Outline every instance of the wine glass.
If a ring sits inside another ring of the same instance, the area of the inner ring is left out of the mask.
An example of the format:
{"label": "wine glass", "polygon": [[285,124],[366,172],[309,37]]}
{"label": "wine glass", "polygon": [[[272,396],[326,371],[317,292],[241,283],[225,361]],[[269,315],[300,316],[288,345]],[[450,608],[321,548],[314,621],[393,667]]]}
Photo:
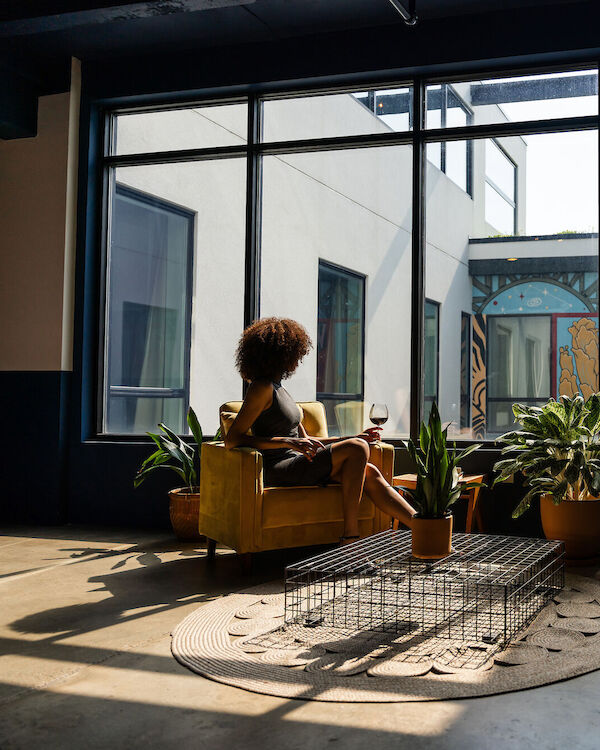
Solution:
{"label": "wine glass", "polygon": [[369,414],[369,418],[372,423],[376,426],[380,427],[387,422],[389,416],[388,409],[386,404],[378,403],[374,403],[371,407]]}

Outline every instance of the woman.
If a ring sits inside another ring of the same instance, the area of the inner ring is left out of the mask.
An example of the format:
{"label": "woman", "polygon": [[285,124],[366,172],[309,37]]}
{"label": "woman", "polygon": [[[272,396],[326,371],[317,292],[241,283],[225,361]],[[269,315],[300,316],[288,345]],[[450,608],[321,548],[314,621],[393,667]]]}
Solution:
{"label": "woman", "polygon": [[[309,336],[300,324],[290,319],[266,318],[254,322],[243,332],[236,354],[236,365],[243,379],[250,383],[243,404],[225,439],[226,449],[242,446],[253,447],[263,453],[264,482],[268,486],[306,486],[339,482],[342,487],[344,522],[343,543],[359,538],[358,508],[364,487],[374,504],[384,512],[410,526],[414,510],[385,480],[378,468],[369,462],[369,443],[378,439],[380,428],[373,427],[353,438],[317,438],[309,436],[300,422],[301,413],[294,400],[281,385],[281,381],[291,375],[312,346]],[[246,434],[252,428],[252,437]]]}

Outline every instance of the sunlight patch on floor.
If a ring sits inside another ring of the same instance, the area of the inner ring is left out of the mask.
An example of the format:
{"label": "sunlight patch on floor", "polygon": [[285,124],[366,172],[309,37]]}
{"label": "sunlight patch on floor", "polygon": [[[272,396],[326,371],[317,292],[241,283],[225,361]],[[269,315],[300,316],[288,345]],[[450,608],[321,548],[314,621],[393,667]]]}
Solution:
{"label": "sunlight patch on floor", "polygon": [[[294,707],[287,711],[284,720],[294,722],[309,722],[330,726],[348,727],[368,730],[374,728],[373,723],[374,715],[377,715],[377,729],[383,731],[400,731],[404,734],[411,734],[421,737],[435,737],[443,734],[462,718],[467,708],[465,703],[436,702],[429,704],[418,703],[388,704],[326,703],[312,702],[294,702]],[[425,711],[431,717],[427,722],[423,721],[424,715],[424,705],[431,705],[431,711]]]}

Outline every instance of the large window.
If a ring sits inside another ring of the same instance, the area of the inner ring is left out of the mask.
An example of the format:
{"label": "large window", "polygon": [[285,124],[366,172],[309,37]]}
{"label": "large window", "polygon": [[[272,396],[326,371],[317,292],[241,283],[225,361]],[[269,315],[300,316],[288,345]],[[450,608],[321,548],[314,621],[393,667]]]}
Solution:
{"label": "large window", "polygon": [[118,184],[114,192],[110,258],[111,273],[108,294],[108,327],[105,425],[107,432],[125,433],[140,432],[149,424],[166,421],[179,431],[184,431],[185,415],[189,394],[189,364],[190,342],[192,255],[194,214],[164,201]]}
{"label": "large window", "polygon": [[[233,352],[244,323],[244,274],[246,194],[245,121],[246,104],[116,115],[113,125],[114,156],[106,168],[111,194],[108,231],[103,386],[104,396],[98,429],[107,434],[144,434],[163,422],[180,433],[187,433],[186,410],[189,403],[195,408],[206,434],[217,432],[219,404],[242,397],[242,385],[233,363]],[[188,149],[198,146],[231,148],[237,136],[242,152],[223,158],[190,159]],[[177,148],[186,148],[186,159],[181,160]],[[170,156],[153,153],[173,148]],[[133,157],[133,152],[143,148],[149,151]]]}
{"label": "large window", "polygon": [[452,438],[490,440],[511,426],[511,403],[598,391],[598,106],[597,69],[584,69],[499,77],[479,75],[470,80],[403,80],[319,91],[257,93],[226,99],[109,112],[110,133],[102,133],[105,197],[103,301],[99,345],[101,381],[97,433],[140,435],[162,421],[184,432],[186,405],[194,405],[206,434],[216,431],[219,404],[242,398],[243,386],[233,364],[235,348],[243,327],[259,316],[291,317],[305,325],[315,345],[286,386],[297,400],[323,400],[332,434],[349,434],[367,426],[369,404],[386,402],[390,416],[383,433],[388,440],[415,434],[435,399]]}
{"label": "large window", "polygon": [[364,334],[364,294],[365,280],[363,276],[321,261],[319,265],[317,340],[317,399],[325,405],[330,435],[356,434],[362,430],[364,417],[363,408]]}
{"label": "large window", "polygon": [[[492,439],[513,426],[512,403],[540,403],[551,397],[594,392],[598,387],[597,322],[598,236],[598,130],[575,130],[568,132],[500,136],[473,140],[473,201],[449,191],[430,165],[428,169],[425,293],[441,302],[444,313],[440,327],[440,378],[439,397],[442,420],[451,423],[449,433],[458,438]],[[459,313],[471,301],[470,373],[466,373],[466,326]]]}

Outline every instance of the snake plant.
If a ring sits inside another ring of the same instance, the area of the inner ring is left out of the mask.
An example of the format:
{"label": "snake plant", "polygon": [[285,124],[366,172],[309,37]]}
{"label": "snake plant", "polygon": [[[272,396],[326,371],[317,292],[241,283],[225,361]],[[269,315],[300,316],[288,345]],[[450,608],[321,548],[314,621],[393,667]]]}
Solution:
{"label": "snake plant", "polygon": [[600,495],[600,396],[594,393],[586,402],[581,395],[570,397],[562,396],[559,402],[552,399],[540,407],[528,406],[517,403],[512,406],[515,419],[523,429],[509,432],[497,438],[497,442],[505,444],[501,452],[510,456],[497,462],[494,467],[498,474],[494,481],[494,485],[520,472],[525,476],[525,485],[530,488],[513,512],[513,518],[517,518],[530,507],[532,500],[544,494],[551,495],[555,504],[565,500],[582,500]]}
{"label": "snake plant", "polygon": [[200,457],[203,435],[198,419],[193,409],[190,406],[187,415],[187,421],[197,446],[196,450],[161,422],[158,426],[162,434],[147,432],[158,448],[143,462],[135,477],[134,484],[136,488],[146,479],[148,475],[160,469],[169,469],[178,474],[184,481],[186,487],[191,493],[196,486],[197,488],[200,465]]}
{"label": "snake plant", "polygon": [[428,424],[421,423],[418,443],[416,445],[411,439],[404,443],[416,467],[417,482],[414,490],[402,489],[403,493],[409,494],[420,518],[439,518],[447,515],[452,505],[457,501],[464,490],[473,487],[482,485],[478,483],[459,483],[460,474],[459,463],[462,459],[479,448],[480,444],[474,444],[458,453],[454,442],[452,452],[447,447],[447,426],[443,429],[437,406],[434,401],[431,408]]}

